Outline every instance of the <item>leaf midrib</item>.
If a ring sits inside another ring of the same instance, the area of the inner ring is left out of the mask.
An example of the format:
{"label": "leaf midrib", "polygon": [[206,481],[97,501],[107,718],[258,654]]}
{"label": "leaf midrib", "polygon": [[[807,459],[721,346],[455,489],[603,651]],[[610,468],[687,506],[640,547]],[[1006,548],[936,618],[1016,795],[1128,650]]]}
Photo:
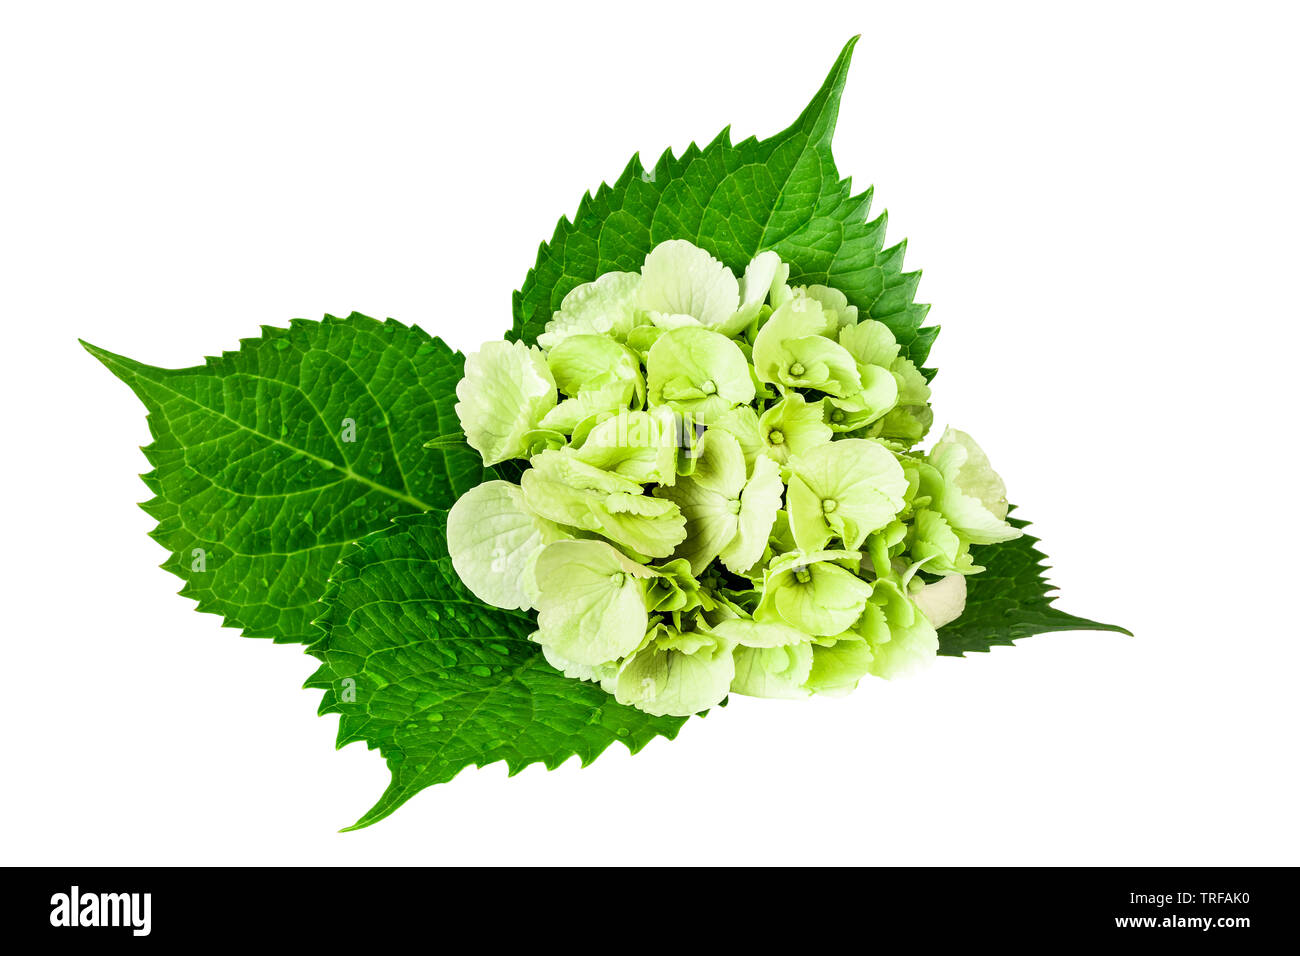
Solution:
{"label": "leaf midrib", "polygon": [[[411,495],[365,477],[354,472],[351,468],[343,467],[304,448],[300,448],[274,436],[269,435],[249,426],[220,410],[198,401],[169,385],[163,379],[149,377],[147,380],[185,402],[227,421],[239,429],[337,471],[345,477],[424,511],[433,510],[433,506]],[[110,359],[112,363],[134,378],[142,378],[137,371]],[[276,380],[282,385],[298,392],[310,401],[302,389],[289,383]]]}

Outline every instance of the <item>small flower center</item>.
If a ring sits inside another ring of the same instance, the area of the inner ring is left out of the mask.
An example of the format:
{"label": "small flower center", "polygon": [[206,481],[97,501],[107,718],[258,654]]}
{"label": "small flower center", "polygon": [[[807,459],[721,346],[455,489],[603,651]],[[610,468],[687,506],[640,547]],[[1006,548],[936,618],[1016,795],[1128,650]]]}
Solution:
{"label": "small flower center", "polygon": [[844,411],[840,409],[836,409],[831,412],[830,418],[832,422],[839,423],[843,422],[846,416]]}
{"label": "small flower center", "polygon": [[728,508],[732,514],[738,514],[741,509],[741,501],[737,498],[733,498],[728,501]]}
{"label": "small flower center", "polygon": [[805,368],[801,363],[795,362],[789,366],[789,374],[794,377],[799,377],[805,374]]}
{"label": "small flower center", "polygon": [[835,511],[837,507],[837,500],[830,498],[821,500],[822,509],[824,513],[829,514]]}
{"label": "small flower center", "polygon": [[774,429],[769,432],[768,437],[769,443],[775,445],[779,445],[784,442],[785,436],[781,430]]}
{"label": "small flower center", "polygon": [[625,572],[615,572],[610,575],[609,580],[614,587],[620,587],[624,584],[626,577]]}
{"label": "small flower center", "polygon": [[811,573],[807,566],[797,566],[793,571],[796,581],[802,584],[806,584],[810,582],[811,578]]}
{"label": "small flower center", "polygon": [[700,390],[706,395],[714,395],[717,391],[717,385],[711,380],[706,380],[700,384]]}

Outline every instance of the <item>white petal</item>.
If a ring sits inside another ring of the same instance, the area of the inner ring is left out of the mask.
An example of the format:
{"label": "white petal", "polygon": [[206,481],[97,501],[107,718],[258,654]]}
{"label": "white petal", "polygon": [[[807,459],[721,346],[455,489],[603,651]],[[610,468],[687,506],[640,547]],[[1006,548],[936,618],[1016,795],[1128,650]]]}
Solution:
{"label": "white petal", "polygon": [[738,280],[728,268],[705,251],[684,240],[669,240],[655,247],[647,257],[642,269],[642,281],[639,292],[639,303],[645,310],[673,316],[690,316],[706,327],[723,326],[737,309],[740,301]]}

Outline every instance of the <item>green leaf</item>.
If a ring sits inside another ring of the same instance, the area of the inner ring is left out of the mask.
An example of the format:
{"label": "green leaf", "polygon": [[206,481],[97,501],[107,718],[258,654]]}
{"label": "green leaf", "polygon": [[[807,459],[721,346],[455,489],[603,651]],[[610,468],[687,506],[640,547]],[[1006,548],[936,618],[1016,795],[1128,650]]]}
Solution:
{"label": "green leaf", "polygon": [[[1113,631],[1133,636],[1125,628],[1096,622],[1064,612],[1053,606],[1054,596],[1047,593],[1053,589],[1045,579],[1045,555],[1036,549],[1037,539],[1026,533],[1016,539],[978,548],[974,555],[985,570],[967,578],[968,592],[965,609],[959,618],[939,629],[939,654],[953,656],[987,650],[996,645],[1012,645],[1015,640],[1034,635],[1056,631],[1089,630]],[[1011,516],[1007,521],[1015,528],[1023,529],[1030,523]]]}
{"label": "green leaf", "polygon": [[185,580],[181,593],[251,637],[269,637],[278,642],[311,642],[318,636],[310,624],[332,568],[352,541],[388,525],[394,517],[447,506],[485,477],[479,456],[462,443],[425,450],[424,441],[457,430],[454,387],[462,372],[463,357],[418,328],[353,314],[345,318],[328,316],[321,322],[294,319],[289,329],[264,328],[263,335],[196,368],[159,369],[84,343],[85,348],[135,391],[148,410],[153,443],[143,449],[154,470],[142,477],[155,496],[141,507],[159,522],[151,535],[172,554],[162,566]]}
{"label": "green leaf", "polygon": [[920,272],[903,272],[904,242],[884,248],[886,215],[867,221],[872,190],[854,196],[849,180],[840,180],[831,152],[831,142],[855,38],[847,43],[812,102],[788,129],[762,142],[751,138],[733,146],[726,128],[704,149],[692,144],[679,158],[666,151],[652,170],[646,170],[635,155],[615,184],[585,196],[572,221],[562,218],[513,300],[514,324],[509,337],[533,343],[570,290],[608,271],[638,272],[651,248],[665,240],[685,239],[704,249],[739,274],[759,251],[772,250],[792,265],[791,283],[823,284],[842,291],[863,317],[886,323],[913,361],[923,363],[938,327],[920,328],[929,307],[913,302]]}
{"label": "green leaf", "polygon": [[305,685],[326,691],[319,712],[340,714],[338,746],[361,740],[384,755],[394,779],[379,801],[350,830],[380,821],[422,788],[451,780],[462,768],[504,761],[512,775],[535,762],[553,769],[575,754],[585,767],[617,739],[635,753],[657,736],[675,737],[686,718],[655,717],[619,703],[596,684],[567,678],[546,663],[539,646],[528,639],[535,626],[531,614],[490,608],[477,601],[458,579],[446,550],[444,511],[398,519],[393,526],[351,545],[331,580],[319,623],[326,635],[307,650],[324,663]]}

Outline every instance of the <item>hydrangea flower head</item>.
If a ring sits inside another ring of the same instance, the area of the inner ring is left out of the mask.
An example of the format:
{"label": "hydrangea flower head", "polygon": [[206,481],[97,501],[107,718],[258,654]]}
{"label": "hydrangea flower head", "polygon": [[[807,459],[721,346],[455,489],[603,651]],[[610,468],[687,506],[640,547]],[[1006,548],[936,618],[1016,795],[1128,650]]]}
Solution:
{"label": "hydrangea flower head", "polygon": [[651,250],[639,273],[611,272],[568,292],[535,346],[494,341],[467,359],[456,408],[466,438],[489,465],[513,458],[528,462],[518,483],[491,479],[459,498],[448,516],[448,545],[456,573],[479,598],[498,607],[537,609],[537,641],[550,664],[573,678],[597,682],[618,700],[657,715],[689,715],[716,705],[730,693],[781,698],[847,694],[867,677],[897,677],[935,657],[938,627],[961,615],[967,575],[979,572],[969,548],[1014,538],[1002,482],[970,435],[950,428],[927,454],[916,449],[933,423],[927,379],[906,356],[887,325],[862,315],[843,293],[822,284],[789,285],[790,267],[770,250],[755,257],[739,276],[705,249],[674,239]]}

